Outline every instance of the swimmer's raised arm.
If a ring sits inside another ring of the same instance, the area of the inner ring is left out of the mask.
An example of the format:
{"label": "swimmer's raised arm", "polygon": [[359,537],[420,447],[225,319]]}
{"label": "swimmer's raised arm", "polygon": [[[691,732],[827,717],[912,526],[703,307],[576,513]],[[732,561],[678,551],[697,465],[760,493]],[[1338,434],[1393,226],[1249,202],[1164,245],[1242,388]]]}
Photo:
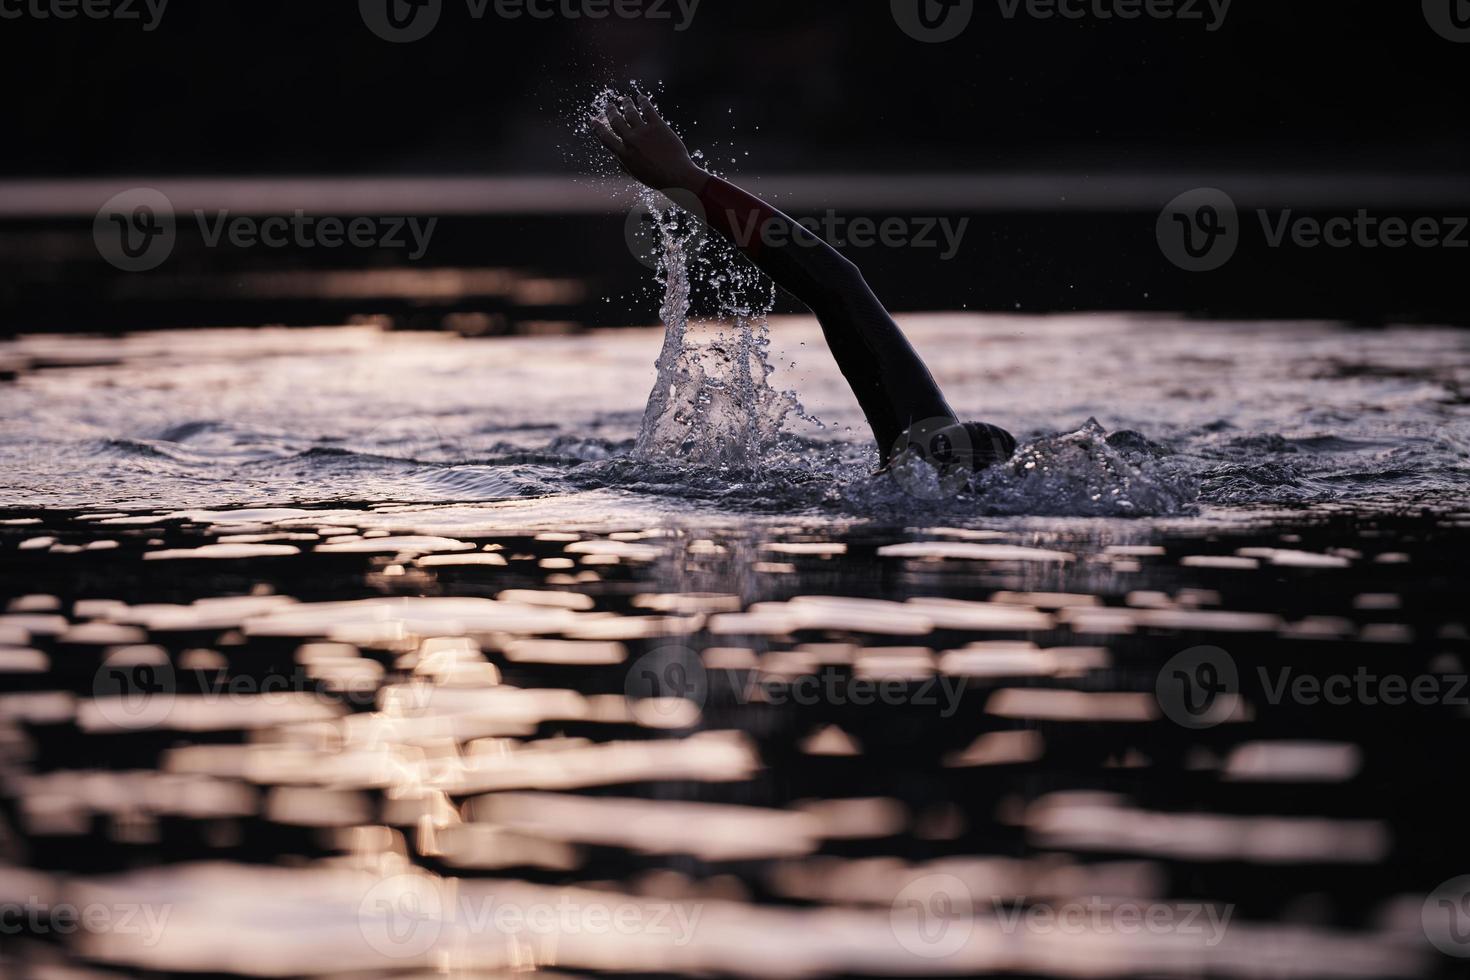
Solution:
{"label": "swimmer's raised arm", "polygon": [[931,442],[954,447],[954,456],[972,469],[1011,456],[1016,441],[1002,429],[982,423],[960,424],[924,363],[853,264],[802,225],[748,192],[703,170],[692,159],[686,146],[644,94],[614,97],[607,103],[605,116],[590,120],[596,134],[630,176],[656,191],[685,191],[698,199],[703,219],[781,286],[814,310],[831,350],[870,424],[884,464],[912,439],[927,454],[937,453]]}
{"label": "swimmer's raised arm", "polygon": [[[649,188],[662,192],[683,191],[698,198],[703,219],[764,269],[759,257],[763,244],[775,236],[768,234],[767,223],[778,218],[796,224],[758,198],[709,173],[695,163],[681,138],[673,131],[647,96],[640,92],[632,96],[618,96],[607,103],[604,117],[592,117],[593,129],[626,173]],[[765,269],[776,282],[810,304],[799,290],[803,284],[798,281],[785,282],[776,270]]]}

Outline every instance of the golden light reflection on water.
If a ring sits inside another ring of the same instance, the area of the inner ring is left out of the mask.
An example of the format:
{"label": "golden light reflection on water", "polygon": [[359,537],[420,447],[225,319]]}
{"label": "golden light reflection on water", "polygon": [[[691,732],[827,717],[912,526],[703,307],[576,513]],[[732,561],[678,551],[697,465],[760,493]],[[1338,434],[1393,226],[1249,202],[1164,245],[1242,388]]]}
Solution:
{"label": "golden light reflection on water", "polygon": [[[17,835],[55,867],[54,840],[118,856],[112,871],[26,869],[27,852],[6,839],[0,902],[140,909],[137,929],[81,930],[63,948],[109,968],[283,976],[487,976],[535,970],[750,976],[1039,974],[1043,975],[1422,976],[1427,948],[1387,893],[1357,929],[1208,896],[1242,867],[1338,875],[1386,866],[1398,841],[1390,819],[1315,805],[1302,787],[1353,787],[1372,759],[1346,734],[1276,735],[1255,726],[1269,706],[1243,698],[1205,739],[1170,722],[1154,686],[1159,662],[1190,642],[1363,643],[1394,650],[1400,596],[1365,584],[1329,614],[1232,609],[1229,579],[1261,565],[1312,575],[1352,570],[1358,558],[1299,549],[1244,549],[1215,561],[1158,547],[953,528],[899,544],[821,539],[812,533],[536,532],[496,535],[455,515],[282,509],[180,515],[206,531],[142,548],[162,566],[206,567],[217,560],[357,562],[357,597],[309,587],[296,598],[264,590],[153,602],[24,594],[0,613],[0,677],[27,686],[0,693],[0,746]],[[1180,781],[1253,793],[1232,810],[1186,804]],[[41,755],[61,731],[86,753],[58,766]],[[824,594],[822,576],[840,557],[850,594]],[[1139,570],[1167,566],[1213,577],[1183,583]],[[116,528],[156,532],[133,517],[102,516]],[[789,560],[779,577],[761,554]]]}

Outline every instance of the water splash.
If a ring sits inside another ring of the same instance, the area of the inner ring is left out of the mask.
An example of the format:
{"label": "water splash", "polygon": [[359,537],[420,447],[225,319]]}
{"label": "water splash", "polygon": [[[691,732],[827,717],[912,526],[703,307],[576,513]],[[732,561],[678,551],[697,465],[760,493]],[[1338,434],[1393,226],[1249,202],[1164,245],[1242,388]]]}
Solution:
{"label": "water splash", "polygon": [[1180,514],[1192,508],[1200,493],[1195,461],[1180,458],[1132,431],[1109,432],[1091,417],[1073,432],[1037,439],[1022,446],[1008,464],[981,472],[972,485],[984,513],[1116,517]]}
{"label": "water splash", "polygon": [[[690,211],[656,190],[640,189],[635,210],[648,220],[629,228],[629,245],[654,271],[655,282],[662,290],[659,311],[666,335],[655,366],[657,374],[635,441],[633,459],[650,464],[663,462],[749,474],[764,471],[790,417],[821,423],[804,413],[794,391],[779,391],[771,386],[768,315],[774,304],[774,285]],[[585,119],[606,116],[609,105],[620,93],[606,87],[594,94],[586,111],[579,113],[578,132],[587,133]],[[693,318],[691,311],[707,306],[713,312],[707,323]],[[691,154],[700,165],[709,165],[698,149]]]}
{"label": "water splash", "polygon": [[[653,191],[643,191],[639,201],[650,217],[657,279],[664,289],[659,313],[666,332],[656,367],[657,375],[635,443],[634,457],[645,461],[676,460],[689,465],[759,472],[768,462],[789,416],[806,417],[794,392],[772,387],[768,317],[775,297],[770,283],[726,245],[706,234],[695,217]],[[690,313],[697,284],[712,293],[719,313],[709,340],[695,339]]]}
{"label": "water splash", "polygon": [[[656,365],[657,374],[628,464],[585,466],[578,478],[691,492],[711,473],[721,480],[732,471],[758,478],[743,488],[724,482],[725,493],[798,507],[878,512],[923,510],[1115,516],[1180,513],[1198,499],[1198,482],[1158,461],[1164,453],[1137,434],[1119,433],[1111,437],[1094,419],[1072,433],[1032,441],[1012,463],[959,481],[944,480],[922,460],[902,461],[880,479],[854,461],[811,457],[783,426],[790,416],[805,417],[795,392],[776,390],[770,383],[768,316],[775,298],[772,284],[679,204],[652,190],[642,190],[637,207],[648,216],[646,256],[663,291],[659,312],[666,334]],[[690,314],[701,287],[715,298],[719,324],[708,341],[696,340]],[[604,115],[616,93],[606,88],[593,98],[590,115]]]}

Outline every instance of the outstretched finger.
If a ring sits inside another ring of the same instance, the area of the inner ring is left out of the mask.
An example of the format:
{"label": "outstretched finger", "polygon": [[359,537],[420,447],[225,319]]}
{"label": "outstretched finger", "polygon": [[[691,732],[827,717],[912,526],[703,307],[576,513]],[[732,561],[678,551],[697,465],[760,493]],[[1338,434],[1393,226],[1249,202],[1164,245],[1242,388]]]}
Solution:
{"label": "outstretched finger", "polygon": [[635,94],[637,105],[646,124],[662,124],[664,121],[651,100],[640,90],[636,90]]}
{"label": "outstretched finger", "polygon": [[625,115],[623,105],[627,101],[624,95],[617,91],[609,90],[606,98],[602,105],[603,112],[610,121],[620,117],[624,122],[631,124],[635,121]]}
{"label": "outstretched finger", "polygon": [[622,98],[620,106],[622,114],[627,122],[632,126],[636,128],[644,124],[646,120],[642,116],[633,98],[626,96]]}
{"label": "outstretched finger", "polygon": [[607,104],[606,113],[607,123],[618,137],[625,138],[631,134],[632,127],[620,111],[615,102]]}
{"label": "outstretched finger", "polygon": [[622,141],[610,126],[608,122],[602,118],[593,116],[589,120],[594,133],[602,144],[617,155],[623,151]]}

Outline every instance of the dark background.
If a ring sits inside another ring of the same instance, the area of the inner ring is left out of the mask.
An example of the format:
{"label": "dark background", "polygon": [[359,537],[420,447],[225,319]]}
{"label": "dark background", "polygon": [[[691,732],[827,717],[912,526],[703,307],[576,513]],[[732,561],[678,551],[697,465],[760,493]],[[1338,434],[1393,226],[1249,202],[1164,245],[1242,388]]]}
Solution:
{"label": "dark background", "polygon": [[972,25],[959,39],[936,45],[917,43],[897,28],[886,0],[703,0],[688,30],[675,32],[676,20],[471,19],[463,0],[448,0],[437,30],[419,43],[387,44],[365,29],[352,0],[172,0],[157,31],[122,22],[0,20],[6,56],[0,64],[10,119],[1,167],[6,174],[448,172],[564,170],[565,113],[597,84],[637,78],[667,84],[666,104],[697,141],[737,139],[752,168],[763,171],[1163,167],[1196,164],[1338,169],[1470,170],[1464,102],[1470,51],[1431,32],[1417,1],[1235,0],[1221,29],[1209,34],[1202,22],[1003,19],[996,0],[979,0]]}
{"label": "dark background", "polygon": [[[472,19],[463,0],[448,0],[436,31],[419,43],[388,44],[365,28],[355,0],[172,0],[157,30],[146,34],[138,21],[0,19],[0,77],[7,95],[3,178],[152,178],[181,175],[579,175],[595,159],[570,125],[598,87],[635,78],[663,89],[661,103],[690,139],[730,174],[1109,174],[1160,174],[1156,207],[977,211],[965,261],[935,265],[935,256],[876,250],[859,261],[896,308],[1162,309],[1220,316],[1338,316],[1362,320],[1467,320],[1459,283],[1470,257],[1452,250],[1269,252],[1248,247],[1222,272],[1192,276],[1164,263],[1152,238],[1157,208],[1195,183],[1170,183],[1169,174],[1370,175],[1387,194],[1430,178],[1438,188],[1470,175],[1464,96],[1470,45],[1451,43],[1430,30],[1420,3],[1235,0],[1218,32],[1202,21],[1003,18],[997,0],[977,0],[973,24],[956,41],[921,44],[899,30],[886,0],[703,0],[687,31],[677,32],[677,6],[668,20]],[[390,302],[296,313],[259,295],[240,305],[198,300],[169,276],[230,275],[237,266],[319,264],[324,256],[189,254],[119,294],[113,273],[70,239],[91,227],[87,206],[71,217],[0,222],[0,257],[10,284],[0,289],[2,328],[237,322],[397,311]],[[621,245],[622,213],[599,216],[547,214],[451,219],[442,224],[429,265],[515,265],[540,274],[579,276],[597,297],[629,287],[642,273]],[[650,319],[627,303],[535,312],[534,317],[597,323]],[[1443,206],[1378,207],[1382,214],[1466,213],[1463,199]],[[400,255],[335,255],[331,261],[370,268],[403,261]],[[1352,213],[1360,204],[1348,195],[1323,213]],[[434,325],[441,310],[431,306],[413,325]],[[142,306],[122,301],[141,292],[154,298]],[[925,213],[946,213],[939,199]]]}

